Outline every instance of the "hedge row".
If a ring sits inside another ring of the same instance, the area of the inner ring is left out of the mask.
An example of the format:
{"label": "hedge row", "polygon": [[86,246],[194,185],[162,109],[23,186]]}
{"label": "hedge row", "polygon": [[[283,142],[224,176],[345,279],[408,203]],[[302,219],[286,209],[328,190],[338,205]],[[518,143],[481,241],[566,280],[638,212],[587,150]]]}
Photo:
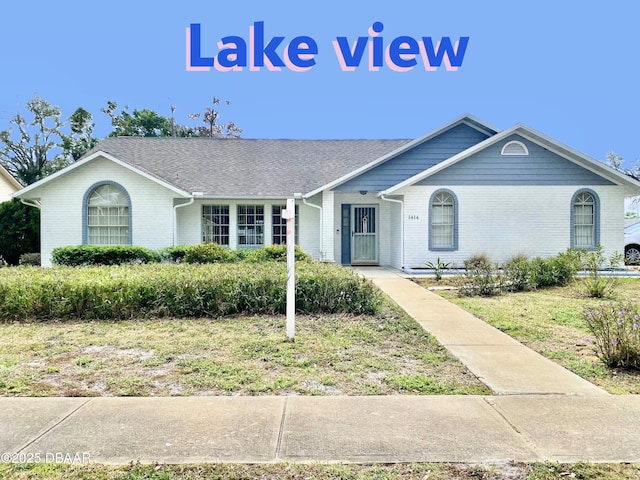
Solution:
{"label": "hedge row", "polygon": [[[61,247],[53,250],[52,259],[54,265],[68,266],[112,265],[157,263],[161,262],[172,263],[235,263],[243,261],[250,262],[286,261],[286,245],[271,245],[256,249],[247,249],[231,250],[214,243],[204,243],[197,245],[168,247],[157,251],[137,246],[95,246],[85,245]],[[311,257],[298,246],[295,246],[295,256],[297,261],[310,261]]]}
{"label": "hedge row", "polygon": [[[202,265],[174,265],[166,264],[78,268],[62,267],[47,269],[27,268],[6,270],[0,281],[0,320],[42,319],[123,319],[139,317],[216,317],[242,313],[253,314],[283,314],[286,309],[286,265],[273,262],[264,264]],[[300,263],[296,270],[296,309],[302,313],[337,313],[372,314],[378,311],[381,301],[379,292],[371,282],[346,269],[319,263]]]}

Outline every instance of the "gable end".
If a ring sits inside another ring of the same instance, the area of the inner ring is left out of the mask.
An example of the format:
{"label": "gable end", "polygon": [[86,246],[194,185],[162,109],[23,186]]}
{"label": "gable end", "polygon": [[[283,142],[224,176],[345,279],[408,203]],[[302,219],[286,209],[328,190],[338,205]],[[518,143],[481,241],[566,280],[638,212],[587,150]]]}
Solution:
{"label": "gable end", "polygon": [[336,191],[381,191],[399,183],[447,159],[488,138],[490,136],[464,123],[461,123],[437,136],[402,153],[342,184],[335,188]]}
{"label": "gable end", "polygon": [[[512,186],[525,185],[614,185],[614,183],[548,150],[537,144],[518,135],[512,135],[432,175],[420,181],[415,185],[468,185],[493,186],[508,185]],[[502,154],[505,147],[514,142],[518,142],[526,148],[528,155],[518,154]]]}

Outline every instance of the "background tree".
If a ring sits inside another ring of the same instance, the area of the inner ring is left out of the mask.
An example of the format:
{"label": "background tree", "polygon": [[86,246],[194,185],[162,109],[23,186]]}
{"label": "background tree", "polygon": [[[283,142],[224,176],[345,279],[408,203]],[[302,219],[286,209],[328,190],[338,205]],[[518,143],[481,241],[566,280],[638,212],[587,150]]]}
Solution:
{"label": "background tree", "polygon": [[[640,163],[637,159],[630,169],[623,167],[624,159],[613,151],[607,153],[607,163],[616,170],[622,173],[630,176],[637,180],[640,180]],[[630,201],[630,205],[634,207],[634,208],[640,205],[640,196],[636,196]],[[630,218],[636,218],[635,212],[625,212],[625,217]]]}
{"label": "background tree", "polygon": [[640,161],[636,160],[631,166],[630,168],[626,168],[623,166],[624,162],[624,158],[612,151],[607,153],[607,163],[616,170],[620,172],[630,176],[636,179],[636,180],[640,180]]}
{"label": "background tree", "polygon": [[[207,107],[202,115],[199,113],[193,113],[188,115],[188,119],[195,119],[201,117],[206,126],[197,126],[195,129],[199,136],[211,138],[240,138],[242,131],[234,122],[230,122],[222,124],[218,124],[219,112],[216,108],[222,101],[214,96],[213,101],[213,107]],[[230,105],[229,101],[225,100],[223,104]]]}
{"label": "background tree", "polygon": [[154,111],[149,109],[135,110],[130,114],[127,105],[120,112],[116,112],[118,106],[116,102],[108,101],[106,107],[100,110],[110,117],[113,131],[108,135],[112,137],[123,136],[150,137],[166,137],[171,136],[172,125],[170,120]]}
{"label": "background tree", "polygon": [[36,208],[22,204],[17,198],[10,201],[0,203],[0,256],[8,263],[12,265],[17,265],[19,261],[20,256],[25,253],[35,253],[40,252],[40,210]]}
{"label": "background tree", "polygon": [[69,123],[71,131],[71,135],[61,135],[62,141],[62,146],[65,156],[70,157],[75,161],[82,157],[83,155],[97,144],[99,140],[93,136],[93,130],[95,126],[92,115],[88,111],[80,106],[69,118]]}
{"label": "background tree", "polygon": [[0,162],[22,185],[29,185],[67,164],[59,151],[55,153],[62,137],[60,129],[64,125],[60,118],[61,114],[59,107],[53,106],[36,95],[26,105],[28,112],[34,118],[30,121],[18,113],[9,122],[17,128],[17,136],[13,133],[11,127],[6,130],[0,131]]}

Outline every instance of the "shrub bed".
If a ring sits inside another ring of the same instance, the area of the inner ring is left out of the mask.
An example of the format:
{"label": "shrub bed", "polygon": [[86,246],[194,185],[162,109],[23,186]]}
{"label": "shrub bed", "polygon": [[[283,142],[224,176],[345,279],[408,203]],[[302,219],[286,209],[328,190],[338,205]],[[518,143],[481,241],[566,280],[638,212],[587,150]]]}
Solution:
{"label": "shrub bed", "polygon": [[[52,253],[53,265],[68,266],[112,265],[164,262],[169,263],[185,263],[198,264],[247,262],[258,263],[274,261],[286,262],[286,245],[270,245],[255,249],[244,249],[232,250],[214,243],[203,243],[195,245],[181,245],[164,248],[157,251],[137,246],[103,246],[81,245],[56,248]],[[311,261],[312,257],[296,245],[295,250],[296,261]]]}
{"label": "shrub bed", "polygon": [[159,253],[142,247],[129,245],[105,246],[80,245],[76,246],[59,247],[53,250],[52,255],[52,261],[54,265],[67,266],[110,265],[116,265],[130,263],[152,263],[159,262],[161,258]]}
{"label": "shrub bed", "polygon": [[532,289],[567,285],[574,281],[581,267],[581,258],[586,254],[570,249],[553,257],[543,258],[537,257],[530,260],[520,254],[502,265],[492,263],[487,255],[477,255],[465,261],[465,281],[460,290],[460,294],[464,296],[491,296],[506,292],[522,291]]}
{"label": "shrub bed", "polygon": [[[0,320],[39,319],[122,319],[147,316],[194,317],[217,317],[242,313],[253,314],[283,314],[286,309],[286,265],[280,262],[259,264],[241,263],[230,265],[174,265],[166,264],[99,267],[38,269],[29,267],[5,270],[0,281]],[[298,265],[296,287],[297,294],[296,309],[302,313],[339,313],[372,314],[378,311],[381,301],[380,293],[371,282],[346,269],[331,265],[303,262]]]}

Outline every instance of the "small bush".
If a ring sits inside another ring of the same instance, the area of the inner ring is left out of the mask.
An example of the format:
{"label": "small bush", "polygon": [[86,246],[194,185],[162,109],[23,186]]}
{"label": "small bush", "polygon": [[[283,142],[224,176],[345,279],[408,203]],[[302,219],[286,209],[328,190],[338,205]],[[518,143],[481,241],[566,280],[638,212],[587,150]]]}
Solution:
{"label": "small bush", "polygon": [[442,280],[442,270],[448,268],[450,265],[450,263],[446,263],[442,261],[438,256],[435,262],[428,261],[425,263],[427,267],[434,270],[435,278],[438,283]]}
{"label": "small bush", "polygon": [[[287,249],[286,245],[270,245],[254,250],[248,250],[249,253],[244,256],[243,260],[250,262],[287,261]],[[295,261],[308,261],[312,260],[311,256],[303,251],[298,245],[295,245],[294,250]]]}
{"label": "small bush", "polygon": [[110,265],[150,263],[155,263],[160,261],[160,257],[159,253],[142,247],[130,245],[96,246],[88,245],[60,247],[53,250],[52,255],[52,261],[54,265],[65,266],[81,266]]}
{"label": "small bush", "polygon": [[580,257],[582,268],[587,272],[587,276],[583,278],[578,282],[577,287],[578,291],[589,297],[596,298],[601,298],[613,295],[619,284],[619,279],[614,276],[603,276],[600,272],[603,268],[612,272],[623,260],[623,254],[615,253],[606,259],[603,248],[599,243],[594,251],[580,251]]}
{"label": "small bush", "polygon": [[162,261],[166,263],[182,263],[190,246],[186,245],[176,245],[178,246],[173,246],[162,249],[158,252],[160,256]]}
{"label": "small bush", "polygon": [[215,243],[203,243],[197,245],[191,246],[185,249],[184,262],[192,264],[225,263],[231,263],[237,261],[237,258],[232,251]]}
{"label": "small bush", "polygon": [[519,255],[514,257],[504,264],[503,268],[505,285],[505,289],[512,292],[528,290],[534,287],[532,280],[533,276],[532,268],[532,264],[525,255]]}
{"label": "small bush", "polygon": [[593,336],[589,341],[593,344],[597,355],[607,366],[631,369],[640,369],[640,307],[633,305],[618,304],[614,305],[602,305],[586,309],[583,315],[583,319]]}
{"label": "small bush", "polygon": [[478,268],[483,269],[493,264],[489,256],[486,252],[480,252],[482,253],[477,253],[473,255],[464,261],[465,269],[474,269]]}
{"label": "small bush", "polygon": [[492,263],[486,255],[475,256],[464,261],[465,271],[465,282],[460,288],[460,294],[466,296],[473,296],[477,295],[484,296],[491,296],[496,295],[502,292],[504,280],[498,265]]}
{"label": "small bush", "polygon": [[19,261],[19,265],[40,266],[41,264],[41,253],[26,253],[21,255]]}
{"label": "small bush", "polygon": [[556,257],[543,258],[537,257],[532,260],[532,284],[541,288],[555,286],[564,286],[569,284],[575,280],[577,274],[580,269],[580,257],[577,251],[569,249],[565,252],[559,253]]}

